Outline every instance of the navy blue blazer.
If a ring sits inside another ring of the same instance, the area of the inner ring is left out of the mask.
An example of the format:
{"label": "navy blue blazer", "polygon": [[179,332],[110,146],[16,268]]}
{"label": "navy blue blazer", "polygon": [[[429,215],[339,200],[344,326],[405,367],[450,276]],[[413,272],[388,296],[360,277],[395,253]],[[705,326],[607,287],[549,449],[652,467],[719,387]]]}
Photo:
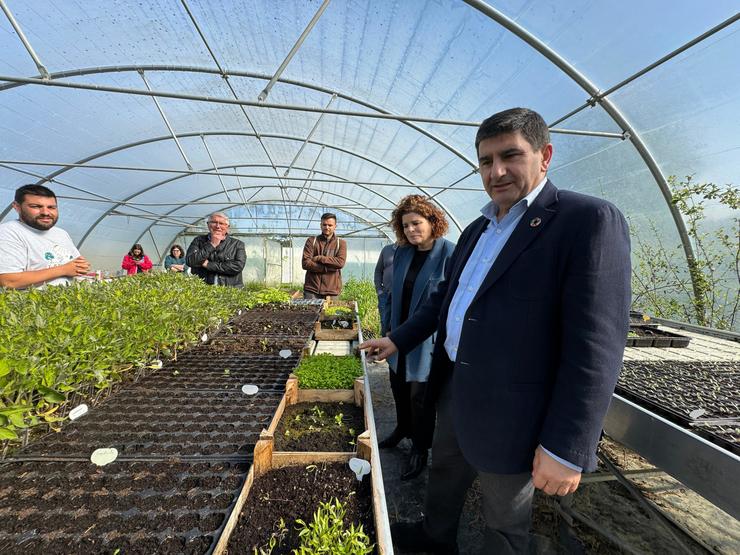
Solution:
{"label": "navy blue blazer", "polygon": [[[435,242],[415,280],[409,310],[409,319],[416,310],[436,289],[439,283],[443,279],[445,266],[453,252],[455,245],[446,239],[438,238]],[[386,329],[396,329],[400,324],[402,305],[403,285],[416,250],[412,244],[397,248],[394,256],[393,265],[393,276],[390,294],[390,309],[387,313]],[[411,351],[405,354],[406,358],[406,381],[426,382],[429,375],[432,358],[433,336],[425,340]],[[396,371],[398,355],[392,355],[388,360],[391,370]]]}
{"label": "navy blue blazer", "polygon": [[620,211],[607,201],[569,191],[560,191],[549,181],[523,216],[483,282],[466,313],[455,363],[451,363],[444,349],[447,313],[463,268],[489,220],[481,216],[464,230],[437,290],[404,325],[388,334],[401,353],[407,352],[435,331],[437,335],[428,389],[433,399],[447,383],[452,387],[454,424],[460,448],[468,461],[479,471],[508,474],[530,471],[537,444],[590,472],[596,467],[596,449],[604,418],[619,374],[629,322],[630,288],[630,254],[628,226]]}

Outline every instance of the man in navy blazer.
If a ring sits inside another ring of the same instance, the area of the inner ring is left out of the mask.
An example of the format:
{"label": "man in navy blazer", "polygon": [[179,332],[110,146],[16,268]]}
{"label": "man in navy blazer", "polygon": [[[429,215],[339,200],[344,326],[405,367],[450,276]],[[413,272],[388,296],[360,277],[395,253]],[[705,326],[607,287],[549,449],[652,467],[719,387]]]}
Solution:
{"label": "man in navy blazer", "polygon": [[393,524],[393,541],[401,550],[455,553],[458,522],[467,491],[476,476],[480,478],[486,527],[482,553],[524,553],[528,548],[532,498],[535,487],[551,495],[565,496],[577,489],[582,471],[593,471],[603,420],[620,371],[629,320],[630,286],[629,234],[625,219],[615,206],[600,199],[558,189],[545,177],[553,152],[546,123],[538,113],[517,107],[493,115],[482,123],[475,138],[483,185],[491,199],[478,218],[463,231],[437,292],[404,324],[384,338],[365,342],[361,347],[380,360],[397,351],[407,352],[435,331],[437,336],[428,388],[429,400],[436,403],[437,418],[423,522]]}

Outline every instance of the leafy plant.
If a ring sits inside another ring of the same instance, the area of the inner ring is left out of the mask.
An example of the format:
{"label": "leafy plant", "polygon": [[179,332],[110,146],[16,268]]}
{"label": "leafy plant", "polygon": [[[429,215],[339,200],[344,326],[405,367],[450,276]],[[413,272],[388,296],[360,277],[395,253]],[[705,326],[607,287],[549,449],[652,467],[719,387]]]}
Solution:
{"label": "leafy plant", "polygon": [[69,286],[24,291],[4,290],[0,292],[0,440],[18,439],[18,432],[41,423],[54,426],[61,420],[60,409],[74,393],[90,397],[139,369],[158,366],[152,362],[175,356],[180,349],[199,340],[203,333],[212,333],[239,308],[251,308],[267,302],[287,301],[286,293],[274,290],[251,292],[235,288],[208,286],[199,280],[180,275],[160,273],[139,275],[110,282],[80,283]]}
{"label": "leafy plant", "polygon": [[304,389],[349,389],[353,387],[354,380],[363,374],[360,360],[354,356],[335,356],[328,354],[320,354],[304,358],[294,372],[299,379],[299,388]]}
{"label": "leafy plant", "polygon": [[357,528],[353,522],[347,530],[345,527],[344,520],[346,513],[346,505],[334,498],[328,502],[321,503],[313,515],[312,521],[307,525],[301,518],[296,520],[297,528],[299,532],[300,546],[293,551],[294,555],[315,555],[320,554],[343,555],[366,555],[372,552],[374,548],[370,543],[370,539],[364,532],[362,525]]}
{"label": "leafy plant", "polygon": [[380,336],[380,316],[377,307],[378,302],[377,295],[373,282],[370,280],[362,280],[354,278],[350,278],[347,282],[343,284],[343,289],[339,299],[344,300],[353,300],[357,302],[359,315],[362,327],[364,339]]}
{"label": "leafy plant", "polygon": [[688,271],[682,270],[685,266],[681,245],[671,249],[664,245],[657,227],[651,222],[646,234],[633,229],[634,264],[632,285],[634,307],[660,317],[685,321],[722,329],[733,329],[737,327],[740,298],[737,294],[740,284],[740,218],[733,218],[730,229],[721,226],[710,231],[705,210],[711,203],[737,211],[740,207],[740,191],[731,185],[721,187],[711,183],[697,183],[688,175],[682,182],[672,175],[668,179],[672,194],[672,201],[683,215],[689,237],[693,245],[695,258],[689,263]]}
{"label": "leafy plant", "polygon": [[338,306],[329,306],[323,311],[326,316],[332,316],[351,317],[353,313],[352,309],[348,307]]}

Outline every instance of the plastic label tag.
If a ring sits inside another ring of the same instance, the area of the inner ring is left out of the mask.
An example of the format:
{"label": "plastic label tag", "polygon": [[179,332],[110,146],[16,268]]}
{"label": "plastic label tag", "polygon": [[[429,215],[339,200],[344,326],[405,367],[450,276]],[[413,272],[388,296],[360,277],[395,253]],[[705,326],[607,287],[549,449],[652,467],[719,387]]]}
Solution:
{"label": "plastic label tag", "polygon": [[285,359],[289,358],[292,355],[292,351],[289,349],[284,349],[279,351],[279,356]]}
{"label": "plastic label tag", "polygon": [[704,409],[700,408],[692,411],[688,414],[691,419],[695,419],[699,418],[708,412]]}
{"label": "plastic label tag", "polygon": [[92,453],[90,458],[91,462],[99,466],[104,466],[113,462],[118,458],[118,452],[116,448],[99,448]]}
{"label": "plastic label tag", "polygon": [[358,481],[362,481],[364,475],[369,474],[371,470],[371,466],[369,462],[363,459],[359,458],[351,458],[348,463],[349,467],[356,475]]}
{"label": "plastic label tag", "polygon": [[208,336],[205,332],[201,337],[201,341],[204,342],[206,342],[208,340]]}
{"label": "plastic label tag", "polygon": [[75,420],[86,414],[88,411],[88,406],[85,404],[81,404],[70,411],[69,416],[70,420]]}
{"label": "plastic label tag", "polygon": [[247,384],[242,386],[241,390],[244,394],[249,395],[254,395],[259,391],[259,387],[255,385],[253,385]]}

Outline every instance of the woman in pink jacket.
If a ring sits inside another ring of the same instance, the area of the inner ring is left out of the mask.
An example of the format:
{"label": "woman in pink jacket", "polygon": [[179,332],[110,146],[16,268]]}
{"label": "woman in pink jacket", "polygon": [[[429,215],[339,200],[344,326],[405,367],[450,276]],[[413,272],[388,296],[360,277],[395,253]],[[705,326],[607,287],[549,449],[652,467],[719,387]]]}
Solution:
{"label": "woman in pink jacket", "polygon": [[149,272],[153,265],[149,257],[145,255],[141,244],[134,244],[128,254],[124,256],[122,263],[122,268],[127,270],[128,275],[145,272]]}

